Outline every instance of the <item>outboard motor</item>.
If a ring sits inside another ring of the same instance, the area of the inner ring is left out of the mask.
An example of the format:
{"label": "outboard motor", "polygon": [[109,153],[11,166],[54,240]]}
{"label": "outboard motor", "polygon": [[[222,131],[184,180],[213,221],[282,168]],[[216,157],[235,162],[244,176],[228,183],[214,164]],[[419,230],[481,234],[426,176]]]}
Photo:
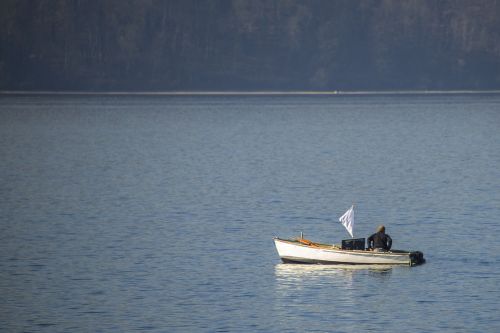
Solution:
{"label": "outboard motor", "polygon": [[425,263],[425,260],[423,256],[423,253],[419,251],[412,251],[414,252],[410,252],[410,256],[411,266],[413,266]]}

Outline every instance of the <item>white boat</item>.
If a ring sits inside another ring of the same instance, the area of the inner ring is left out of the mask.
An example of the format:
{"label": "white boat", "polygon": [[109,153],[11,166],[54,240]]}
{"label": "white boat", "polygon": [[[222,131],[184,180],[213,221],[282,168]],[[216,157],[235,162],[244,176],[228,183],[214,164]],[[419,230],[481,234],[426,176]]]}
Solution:
{"label": "white boat", "polygon": [[423,253],[418,251],[409,251],[393,250],[386,252],[378,252],[367,250],[347,250],[335,245],[316,243],[302,238],[294,239],[282,239],[275,237],[274,239],[275,245],[281,260],[285,263],[320,264],[348,264],[353,265],[357,264],[366,265],[408,265],[412,266],[424,263]]}

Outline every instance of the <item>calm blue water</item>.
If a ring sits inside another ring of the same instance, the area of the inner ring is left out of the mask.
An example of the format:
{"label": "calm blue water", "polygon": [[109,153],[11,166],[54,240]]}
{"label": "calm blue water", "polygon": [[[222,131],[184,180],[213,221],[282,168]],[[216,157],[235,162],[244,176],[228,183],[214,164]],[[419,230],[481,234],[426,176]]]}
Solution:
{"label": "calm blue water", "polygon": [[[0,103],[0,330],[7,332],[357,332],[381,330],[389,332],[500,332],[500,95],[455,96],[214,97],[1,97]],[[349,236],[336,219],[355,202],[355,237],[366,237],[382,222],[394,240],[394,248],[423,251],[428,263],[414,268],[364,269],[280,264],[271,237],[297,237],[302,230],[307,238],[323,242],[338,243]]]}

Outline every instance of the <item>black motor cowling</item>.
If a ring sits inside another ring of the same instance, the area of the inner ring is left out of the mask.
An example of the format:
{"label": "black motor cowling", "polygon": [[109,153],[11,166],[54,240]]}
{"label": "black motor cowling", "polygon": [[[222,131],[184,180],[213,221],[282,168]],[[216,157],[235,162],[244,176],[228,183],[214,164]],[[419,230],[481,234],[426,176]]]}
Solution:
{"label": "black motor cowling", "polygon": [[410,252],[410,258],[411,264],[412,266],[421,264],[425,263],[425,260],[423,256],[423,253],[419,251],[413,251],[415,252]]}

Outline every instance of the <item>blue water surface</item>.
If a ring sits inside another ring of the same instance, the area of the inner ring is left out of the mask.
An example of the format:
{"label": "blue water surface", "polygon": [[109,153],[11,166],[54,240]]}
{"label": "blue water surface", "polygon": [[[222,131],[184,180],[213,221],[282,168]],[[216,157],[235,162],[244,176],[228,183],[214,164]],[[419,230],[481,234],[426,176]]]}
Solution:
{"label": "blue water surface", "polygon": [[[10,96],[0,98],[0,330],[9,332],[365,332],[383,330],[389,332],[500,332],[500,95],[375,96],[195,97],[143,96]],[[355,206],[355,237],[367,237],[380,224],[385,224],[396,248],[423,251],[428,262],[423,266],[365,269],[353,267],[281,265],[271,237],[297,237],[302,231],[307,239],[334,244],[350,236],[336,220],[355,202]]]}

